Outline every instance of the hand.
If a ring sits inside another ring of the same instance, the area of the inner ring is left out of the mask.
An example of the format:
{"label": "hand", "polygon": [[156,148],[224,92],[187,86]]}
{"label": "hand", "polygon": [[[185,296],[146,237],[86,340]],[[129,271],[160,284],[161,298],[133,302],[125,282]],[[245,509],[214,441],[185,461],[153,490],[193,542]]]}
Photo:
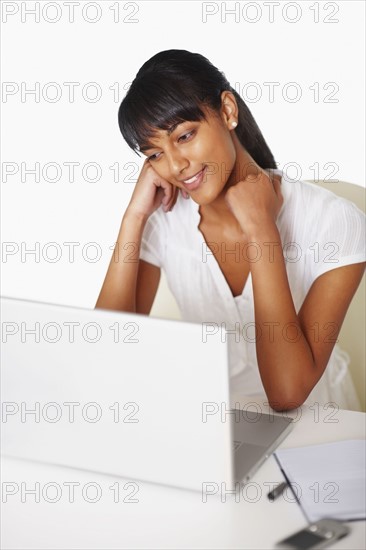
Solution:
{"label": "hand", "polygon": [[280,181],[273,175],[273,182],[270,177],[265,171],[258,167],[258,174],[249,175],[243,180],[232,186],[228,189],[225,196],[225,200],[234,215],[238,221],[243,231],[248,237],[267,225],[275,223],[283,203],[283,198],[280,186]]}
{"label": "hand", "polygon": [[169,182],[159,176],[153,168],[148,159],[146,159],[143,165],[129,204],[127,210],[146,219],[162,204],[165,213],[172,209],[176,202],[179,190]]}

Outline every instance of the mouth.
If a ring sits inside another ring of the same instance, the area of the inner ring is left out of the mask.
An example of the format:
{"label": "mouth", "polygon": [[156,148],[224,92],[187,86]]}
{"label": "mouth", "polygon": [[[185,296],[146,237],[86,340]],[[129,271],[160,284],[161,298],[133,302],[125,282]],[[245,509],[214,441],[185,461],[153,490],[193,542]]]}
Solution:
{"label": "mouth", "polygon": [[207,167],[206,165],[203,169],[190,178],[181,181],[181,182],[186,189],[190,191],[197,189],[203,180],[204,176],[206,172]]}

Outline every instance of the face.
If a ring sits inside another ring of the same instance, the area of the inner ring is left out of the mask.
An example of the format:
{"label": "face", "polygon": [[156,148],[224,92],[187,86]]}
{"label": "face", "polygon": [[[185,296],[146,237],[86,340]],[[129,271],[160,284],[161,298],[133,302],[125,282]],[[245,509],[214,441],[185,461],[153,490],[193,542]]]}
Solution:
{"label": "face", "polygon": [[222,109],[218,114],[205,109],[207,120],[199,121],[187,121],[176,126],[170,136],[166,130],[157,130],[153,138],[147,146],[141,149],[147,157],[155,171],[163,178],[175,186],[186,191],[196,203],[203,205],[212,203],[223,191],[233,171],[237,155],[237,147],[233,139],[233,129],[230,122],[237,119],[237,110],[236,103],[224,98]]}

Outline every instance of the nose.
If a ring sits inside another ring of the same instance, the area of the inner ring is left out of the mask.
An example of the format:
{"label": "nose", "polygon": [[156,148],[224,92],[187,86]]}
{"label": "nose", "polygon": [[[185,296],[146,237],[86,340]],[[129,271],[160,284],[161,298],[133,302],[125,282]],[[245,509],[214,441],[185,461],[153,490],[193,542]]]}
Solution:
{"label": "nose", "polygon": [[170,173],[172,177],[177,178],[184,176],[184,171],[189,165],[189,160],[180,152],[175,150],[166,154],[167,159]]}

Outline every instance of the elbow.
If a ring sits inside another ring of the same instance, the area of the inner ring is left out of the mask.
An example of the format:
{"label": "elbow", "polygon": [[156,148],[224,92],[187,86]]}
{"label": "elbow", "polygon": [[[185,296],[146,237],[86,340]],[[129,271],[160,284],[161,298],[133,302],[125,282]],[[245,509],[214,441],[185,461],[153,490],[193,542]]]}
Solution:
{"label": "elbow", "polygon": [[289,411],[294,410],[302,406],[308,397],[319,377],[315,378],[308,375],[308,376],[288,378],[283,379],[280,384],[277,380],[275,385],[272,383],[269,387],[265,387],[268,402],[272,409],[278,412]]}
{"label": "elbow", "polygon": [[101,309],[107,309],[103,303],[102,303],[98,300],[95,305],[94,308],[94,310]]}
{"label": "elbow", "polygon": [[302,400],[283,400],[279,401],[279,400],[274,401],[270,399],[268,399],[269,404],[272,409],[277,412],[281,412],[294,410],[301,406],[302,406],[305,400],[301,401]]}
{"label": "elbow", "polygon": [[297,409],[303,405],[307,397],[307,393],[301,392],[297,389],[296,391],[289,391],[285,392],[281,391],[271,392],[273,393],[267,393],[268,402],[270,406],[274,411],[279,412],[289,411]]}

